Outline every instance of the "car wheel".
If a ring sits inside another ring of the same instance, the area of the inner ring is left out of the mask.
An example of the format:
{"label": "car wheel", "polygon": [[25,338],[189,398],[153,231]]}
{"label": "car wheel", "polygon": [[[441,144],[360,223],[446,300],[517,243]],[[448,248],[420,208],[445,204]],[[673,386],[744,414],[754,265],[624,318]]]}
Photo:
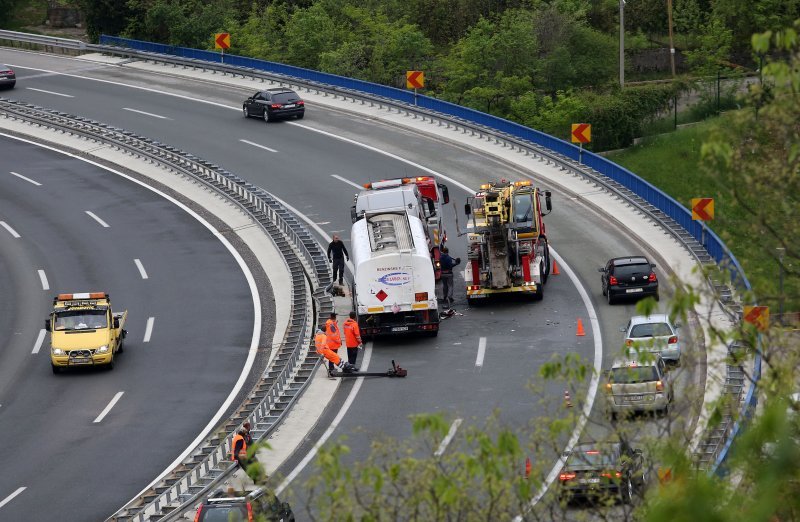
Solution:
{"label": "car wheel", "polygon": [[245,105],[243,105],[243,115],[245,118],[249,118],[250,117],[249,108]]}
{"label": "car wheel", "polygon": [[602,294],[604,297],[607,296],[607,292],[606,287],[605,285],[601,285]]}
{"label": "car wheel", "polygon": [[658,301],[660,300],[660,296],[659,293],[656,293],[654,296],[655,301],[659,302]]}
{"label": "car wheel", "polygon": [[61,372],[61,368],[55,365],[53,365],[51,364],[53,374],[60,374]]}
{"label": "car wheel", "polygon": [[304,117],[304,113],[301,113],[296,116],[296,117],[299,121],[299,119],[303,119]]}
{"label": "car wheel", "polygon": [[631,504],[633,497],[633,484],[629,476],[626,480],[621,492],[621,499],[623,504]]}
{"label": "car wheel", "polygon": [[106,365],[105,364],[105,369],[108,371],[112,371],[114,368],[115,361],[114,360],[113,355],[112,358],[110,362]]}
{"label": "car wheel", "polygon": [[263,117],[265,122],[269,122],[273,121],[273,119],[268,110],[266,108],[264,111]]}
{"label": "car wheel", "polygon": [[613,298],[611,293],[609,289],[606,294],[607,298],[607,302],[609,305],[613,305],[614,303],[614,298]]}

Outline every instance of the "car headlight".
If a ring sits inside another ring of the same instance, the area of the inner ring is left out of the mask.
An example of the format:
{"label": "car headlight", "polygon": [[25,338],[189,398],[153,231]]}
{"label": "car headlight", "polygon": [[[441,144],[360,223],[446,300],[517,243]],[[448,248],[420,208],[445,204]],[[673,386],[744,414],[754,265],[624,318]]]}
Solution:
{"label": "car headlight", "polygon": [[64,350],[63,350],[59,348],[52,348],[52,354],[55,355],[63,355],[65,354]]}
{"label": "car headlight", "polygon": [[100,346],[96,351],[96,353],[100,354],[109,352],[108,351],[108,345],[102,345],[104,346]]}

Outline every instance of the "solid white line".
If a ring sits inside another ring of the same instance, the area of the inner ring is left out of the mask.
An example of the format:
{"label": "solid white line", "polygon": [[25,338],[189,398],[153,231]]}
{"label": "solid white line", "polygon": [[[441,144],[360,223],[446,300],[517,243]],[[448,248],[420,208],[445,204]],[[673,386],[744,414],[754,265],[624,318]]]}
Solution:
{"label": "solid white line", "polygon": [[146,324],[146,328],[143,340],[143,343],[146,343],[150,341],[151,336],[153,328],[154,321],[154,317],[149,317]]}
{"label": "solid white line", "polygon": [[45,329],[41,329],[38,336],[32,351],[32,354],[36,354],[39,352],[44,340],[46,334],[46,330]]}
{"label": "solid white line", "polygon": [[0,508],[1,508],[6,504],[12,500],[26,489],[26,487],[19,487],[17,490],[4,499],[5,500],[0,501]]}
{"label": "solid white line", "polygon": [[447,447],[454,437],[458,428],[461,424],[463,420],[462,418],[456,418],[453,422],[448,432],[442,441],[434,454],[435,457],[441,457],[445,452]]}
{"label": "solid white line", "polygon": [[39,268],[38,273],[41,283],[43,290],[48,290],[50,289],[46,274],[44,270],[40,269]]}
{"label": "solid white line", "polygon": [[349,180],[338,175],[333,174],[332,177],[350,185],[359,190],[361,190],[365,187]]}
{"label": "solid white line", "polygon": [[484,359],[486,347],[486,337],[480,337],[478,351],[475,365],[478,367],[482,367]]}
{"label": "solid white line", "polygon": [[[319,449],[331,436],[345,416],[355,399],[364,381],[364,377],[358,377],[356,381],[337,415],[313,447],[297,466],[291,471],[275,490],[275,493],[278,497],[284,490],[302,471],[313,459],[319,451]],[[373,344],[371,340],[365,344],[364,355],[361,366],[361,370],[367,370],[370,362]]]}
{"label": "solid white line", "polygon": [[157,118],[162,119],[170,119],[170,118],[163,116],[143,111],[131,108],[124,107],[121,109],[128,111]]}
{"label": "solid white line", "polygon": [[107,224],[107,223],[92,212],[90,211],[85,211],[85,213],[91,217],[96,221],[103,227],[105,228],[109,228],[111,226]]}
{"label": "solid white line", "polygon": [[[237,381],[219,408],[193,441],[189,443],[185,450],[155,478],[130,500],[133,501],[156,484],[186,458],[205,438],[219,423],[225,413],[243,388],[249,377],[257,355],[261,333],[263,318],[258,288],[253,275],[244,259],[225,236],[217,230],[204,218],[176,199],[128,175],[94,161],[45,145],[26,139],[0,132],[0,136],[38,146],[84,162],[115,174],[156,194],[180,208],[195,219],[218,239],[234,258],[244,275],[251,293],[254,318],[247,358]],[[125,85],[120,83],[105,81],[100,82]],[[84,76],[82,79],[93,80]],[[62,75],[67,76],[78,77],[73,75]],[[297,215],[303,216],[295,211]]]}
{"label": "solid white line", "polygon": [[251,141],[243,139],[240,139],[239,141],[252,146],[266,150],[272,152],[277,153],[278,151],[269,147],[255,143]]}
{"label": "solid white line", "polygon": [[37,186],[41,186],[42,184],[34,180],[22,175],[12,171],[12,172],[9,173],[19,178],[32,184]]}
{"label": "solid white line", "polygon": [[35,88],[30,87],[26,87],[26,89],[30,90],[58,96],[70,98],[74,98],[74,96],[72,95],[65,94],[46,90]]}
{"label": "solid white line", "polygon": [[103,419],[110,411],[119,400],[125,392],[121,391],[115,395],[107,406],[93,422],[98,423],[102,421]]}
{"label": "solid white line", "polygon": [[14,238],[20,238],[21,236],[9,225],[4,221],[0,221],[0,226],[4,227]]}
{"label": "solid white line", "polygon": [[134,262],[139,271],[142,278],[143,279],[148,279],[148,276],[143,265],[139,259],[134,259]]}

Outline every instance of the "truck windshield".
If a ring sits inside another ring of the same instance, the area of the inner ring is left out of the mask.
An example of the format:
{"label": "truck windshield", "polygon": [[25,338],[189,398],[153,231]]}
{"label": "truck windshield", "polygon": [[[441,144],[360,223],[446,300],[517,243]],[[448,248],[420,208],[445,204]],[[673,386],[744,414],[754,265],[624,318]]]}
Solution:
{"label": "truck windshield", "polygon": [[57,313],[55,319],[54,330],[58,331],[106,328],[108,324],[107,321],[107,312],[104,310],[71,310]]}
{"label": "truck windshield", "polygon": [[513,222],[518,223],[523,223],[533,221],[533,202],[530,194],[514,195],[513,204]]}

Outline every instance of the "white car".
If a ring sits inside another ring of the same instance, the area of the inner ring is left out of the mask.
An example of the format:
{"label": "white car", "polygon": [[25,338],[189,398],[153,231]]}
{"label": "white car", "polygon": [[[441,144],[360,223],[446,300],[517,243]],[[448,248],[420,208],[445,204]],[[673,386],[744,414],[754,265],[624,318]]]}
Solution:
{"label": "white car", "polygon": [[660,354],[665,361],[669,361],[679,364],[681,356],[681,347],[678,334],[679,323],[673,323],[666,314],[655,314],[648,316],[635,316],[631,318],[626,326],[619,329],[625,333],[625,347]]}

